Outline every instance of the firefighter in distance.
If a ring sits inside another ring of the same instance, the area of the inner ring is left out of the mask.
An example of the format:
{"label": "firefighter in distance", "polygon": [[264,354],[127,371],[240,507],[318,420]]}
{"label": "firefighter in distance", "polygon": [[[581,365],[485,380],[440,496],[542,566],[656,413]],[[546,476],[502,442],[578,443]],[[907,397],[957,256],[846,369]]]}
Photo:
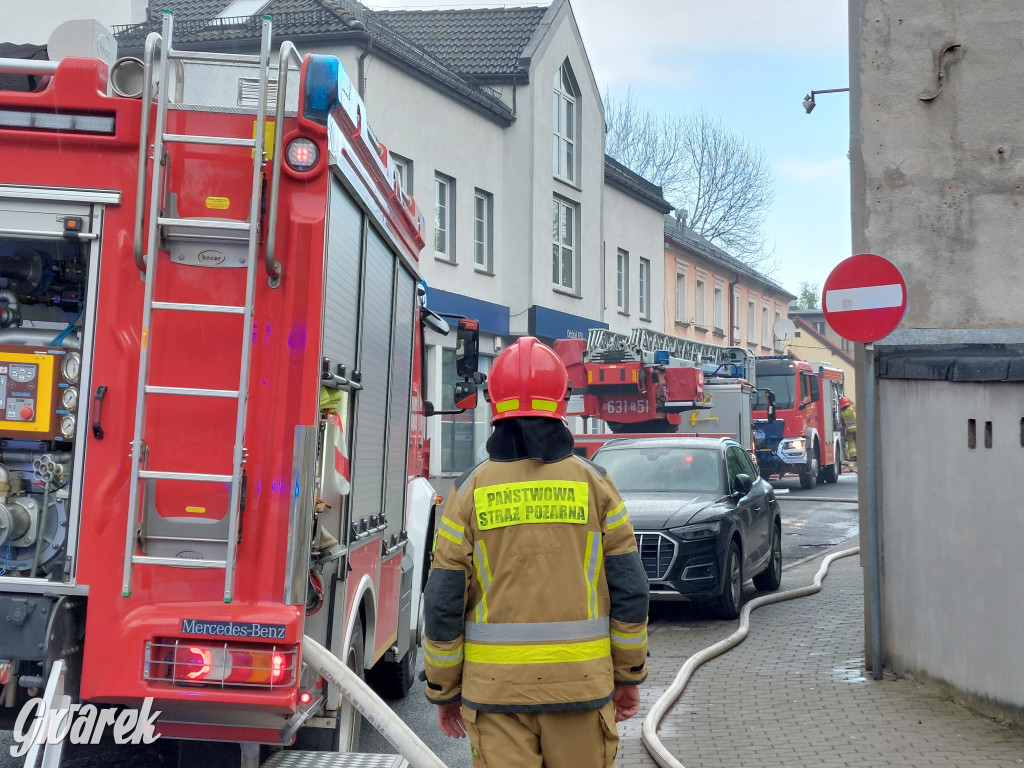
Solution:
{"label": "firefighter in distance", "polygon": [[849,462],[856,463],[857,459],[856,442],[856,412],[854,404],[848,397],[842,396],[839,400],[840,410],[840,418],[843,428],[844,438],[846,446],[846,455]]}
{"label": "firefighter in distance", "polygon": [[469,736],[475,768],[500,765],[509,768],[613,768],[618,742],[616,722],[635,716],[639,705],[638,685],[646,678],[648,581],[636,547],[632,526],[616,486],[602,469],[573,453],[573,439],[564,421],[569,391],[566,368],[553,351],[533,337],[522,337],[505,349],[492,365],[486,394],[491,406],[493,431],[486,446],[489,457],[456,480],[439,525],[432,567],[425,592],[425,670],[427,699],[438,705],[439,728],[451,737]]}

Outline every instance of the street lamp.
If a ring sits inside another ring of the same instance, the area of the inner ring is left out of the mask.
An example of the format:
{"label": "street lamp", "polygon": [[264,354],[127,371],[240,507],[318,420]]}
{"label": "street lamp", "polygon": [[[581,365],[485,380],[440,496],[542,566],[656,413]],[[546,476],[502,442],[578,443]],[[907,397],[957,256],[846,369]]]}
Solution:
{"label": "street lamp", "polygon": [[816,94],[830,93],[847,92],[851,89],[848,88],[842,88],[838,89],[818,90],[813,90],[803,98],[803,106],[807,114],[810,114],[816,105],[815,98]]}

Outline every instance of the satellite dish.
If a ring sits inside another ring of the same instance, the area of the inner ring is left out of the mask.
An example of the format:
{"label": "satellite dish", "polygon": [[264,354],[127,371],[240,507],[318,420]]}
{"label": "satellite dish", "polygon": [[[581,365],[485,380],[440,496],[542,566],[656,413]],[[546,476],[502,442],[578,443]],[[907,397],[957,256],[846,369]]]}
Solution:
{"label": "satellite dish", "polygon": [[775,338],[781,341],[785,341],[793,337],[796,329],[794,324],[788,317],[781,317],[774,322],[773,331]]}

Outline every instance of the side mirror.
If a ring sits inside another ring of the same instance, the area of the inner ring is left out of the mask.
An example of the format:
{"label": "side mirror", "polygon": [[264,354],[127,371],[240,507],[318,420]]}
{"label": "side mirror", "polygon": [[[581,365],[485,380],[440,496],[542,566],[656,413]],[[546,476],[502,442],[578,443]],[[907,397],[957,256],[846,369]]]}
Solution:
{"label": "side mirror", "polygon": [[447,336],[450,330],[450,326],[442,317],[425,307],[421,309],[421,316],[422,320],[425,325],[443,336]]}
{"label": "side mirror", "polygon": [[810,402],[817,402],[821,400],[821,384],[819,378],[816,376],[809,376],[810,388]]}
{"label": "side mirror", "polygon": [[735,492],[740,494],[742,496],[750,492],[750,491],[753,486],[753,481],[751,477],[744,473],[742,473],[735,476],[734,480]]}
{"label": "side mirror", "polygon": [[462,410],[471,410],[476,408],[478,400],[477,389],[475,382],[471,381],[463,381],[455,383],[454,394],[455,408]]}
{"label": "side mirror", "polygon": [[768,423],[773,423],[776,419],[775,394],[769,389],[765,389],[765,397],[767,405],[766,409],[767,413],[767,419]]}
{"label": "side mirror", "polygon": [[[478,320],[464,318],[459,320],[456,343],[456,374],[461,378],[471,378],[478,371],[479,361],[479,337]],[[458,401],[458,393],[455,400]]]}

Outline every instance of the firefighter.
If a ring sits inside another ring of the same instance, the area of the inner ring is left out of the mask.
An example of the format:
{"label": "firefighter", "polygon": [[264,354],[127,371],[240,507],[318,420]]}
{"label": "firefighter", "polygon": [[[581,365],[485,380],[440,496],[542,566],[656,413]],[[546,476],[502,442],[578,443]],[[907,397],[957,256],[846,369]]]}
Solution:
{"label": "firefighter", "polygon": [[533,337],[522,337],[505,349],[493,363],[485,394],[491,406],[493,431],[486,444],[489,457],[456,480],[439,524],[432,566],[424,596],[426,696],[438,706],[440,730],[456,739],[468,734],[475,768],[612,768],[618,744],[616,722],[635,716],[639,705],[638,685],[646,678],[648,583],[625,507],[613,482],[602,469],[573,453],[573,438],[565,423],[569,388],[566,367],[553,351]]}
{"label": "firefighter", "polygon": [[846,453],[848,461],[854,463],[857,461],[856,450],[856,412],[853,402],[845,395],[839,398],[840,412],[840,418],[843,428],[844,439],[846,446]]}

